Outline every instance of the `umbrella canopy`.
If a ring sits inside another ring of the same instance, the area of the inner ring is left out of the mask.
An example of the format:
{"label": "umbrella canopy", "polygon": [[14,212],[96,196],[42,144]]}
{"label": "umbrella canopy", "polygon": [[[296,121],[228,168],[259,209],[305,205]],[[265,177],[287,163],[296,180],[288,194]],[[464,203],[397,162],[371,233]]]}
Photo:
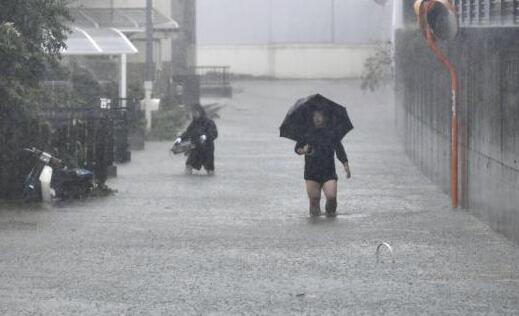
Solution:
{"label": "umbrella canopy", "polygon": [[353,127],[345,107],[330,100],[319,94],[315,94],[305,98],[299,99],[289,110],[280,128],[280,136],[296,141],[301,141],[304,136],[309,129],[313,128],[313,113],[321,110],[328,119],[327,127],[333,130],[336,140],[340,141]]}

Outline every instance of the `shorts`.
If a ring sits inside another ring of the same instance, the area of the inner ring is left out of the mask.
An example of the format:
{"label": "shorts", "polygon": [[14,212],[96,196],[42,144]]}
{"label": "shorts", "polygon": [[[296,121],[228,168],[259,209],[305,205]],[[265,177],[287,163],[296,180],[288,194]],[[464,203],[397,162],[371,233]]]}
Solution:
{"label": "shorts", "polygon": [[324,175],[319,175],[307,174],[305,173],[304,179],[307,181],[313,181],[318,183],[322,186],[323,185],[327,182],[333,180],[337,181],[338,179],[338,177],[336,173]]}

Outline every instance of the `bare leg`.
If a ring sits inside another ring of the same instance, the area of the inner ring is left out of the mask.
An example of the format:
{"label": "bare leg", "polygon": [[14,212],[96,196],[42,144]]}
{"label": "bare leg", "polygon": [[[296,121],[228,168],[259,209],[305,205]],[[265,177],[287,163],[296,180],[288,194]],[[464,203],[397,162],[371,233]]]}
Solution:
{"label": "bare leg", "polygon": [[323,191],[325,195],[327,201],[326,204],[326,211],[327,215],[332,216],[336,215],[337,201],[337,181],[335,180],[331,180],[324,183],[323,187]]}
{"label": "bare leg", "polygon": [[309,211],[311,216],[319,216],[321,212],[320,207],[321,190],[321,186],[318,182],[306,180],[306,187],[309,199],[310,207]]}

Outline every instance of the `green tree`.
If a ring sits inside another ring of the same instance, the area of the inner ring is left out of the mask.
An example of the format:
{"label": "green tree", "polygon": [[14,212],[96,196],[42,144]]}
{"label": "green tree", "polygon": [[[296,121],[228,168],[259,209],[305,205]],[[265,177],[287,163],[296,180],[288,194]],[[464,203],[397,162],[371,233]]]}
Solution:
{"label": "green tree", "polygon": [[67,22],[71,20],[65,1],[61,0],[16,0],[16,1],[0,1],[0,196],[5,197],[9,196],[20,191],[23,167],[19,163],[22,148],[29,145],[33,145],[39,133],[35,114],[37,110],[39,101],[43,99],[45,92],[39,85],[47,67],[54,68],[59,66],[60,53],[65,46],[65,41],[68,33]]}

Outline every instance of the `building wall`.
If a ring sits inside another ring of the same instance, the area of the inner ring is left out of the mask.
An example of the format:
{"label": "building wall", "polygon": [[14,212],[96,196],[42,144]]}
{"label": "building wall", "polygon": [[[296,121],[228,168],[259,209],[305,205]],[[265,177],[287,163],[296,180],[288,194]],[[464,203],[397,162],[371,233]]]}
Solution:
{"label": "building wall", "polygon": [[[519,243],[519,165],[519,53],[519,28],[462,28],[456,40],[442,46],[457,67],[460,80],[459,94],[460,144],[460,196],[462,206],[488,223],[496,230]],[[408,154],[430,179],[447,193],[449,192],[450,156],[450,86],[447,72],[430,52],[417,29],[405,29],[396,33],[396,67],[397,123]]]}
{"label": "building wall", "polygon": [[264,45],[270,43],[324,43],[363,44],[387,41],[390,37],[392,10],[392,0],[388,0],[385,5],[378,5],[374,0],[198,0],[198,12],[199,16],[198,31],[199,43],[203,45]]}
{"label": "building wall", "polygon": [[363,66],[366,59],[373,54],[377,47],[373,45],[340,45],[318,44],[280,44],[276,45],[260,45],[198,46],[198,65],[223,65],[230,66],[231,73],[263,77],[288,78],[357,78],[362,74]]}

